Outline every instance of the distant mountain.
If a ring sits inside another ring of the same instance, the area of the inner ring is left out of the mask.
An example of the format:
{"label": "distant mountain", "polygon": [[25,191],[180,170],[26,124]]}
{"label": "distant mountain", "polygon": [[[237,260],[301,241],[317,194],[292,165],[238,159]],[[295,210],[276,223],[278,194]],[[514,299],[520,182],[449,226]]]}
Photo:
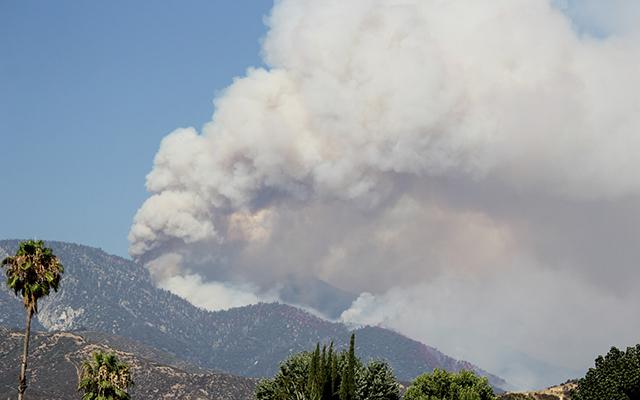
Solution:
{"label": "distant mountain", "polygon": [[[32,336],[28,381],[27,398],[35,400],[64,400],[77,399],[81,396],[76,390],[78,368],[85,359],[89,358],[92,352],[97,350],[116,352],[119,358],[130,365],[135,385],[131,390],[132,398],[140,400],[175,399],[252,400],[256,381],[252,379],[202,370],[184,363],[168,354],[163,353],[127,339],[103,334],[94,334],[86,332],[56,332],[54,333],[40,333]],[[15,398],[22,346],[22,334],[0,327],[0,389],[0,399]]]}
{"label": "distant mountain", "polygon": [[[197,366],[249,377],[260,377],[274,374],[280,362],[292,353],[310,349],[318,342],[334,341],[338,347],[345,347],[351,332],[345,325],[324,320],[295,307],[276,303],[254,305],[215,312],[206,311],[193,306],[185,300],[154,286],[146,269],[132,261],[108,254],[99,249],[63,242],[47,242],[66,267],[60,291],[41,302],[38,319],[43,328],[50,331],[90,330],[116,335],[139,341]],[[364,359],[380,358],[388,360],[400,380],[408,381],[424,372],[439,368],[451,370],[470,369],[488,377],[494,386],[503,387],[507,384],[500,378],[492,375],[469,363],[448,357],[437,350],[392,331],[377,327],[367,327],[356,330],[357,353]],[[0,324],[23,327],[22,304],[4,288],[0,293]],[[15,252],[18,240],[0,241],[0,256]]]}

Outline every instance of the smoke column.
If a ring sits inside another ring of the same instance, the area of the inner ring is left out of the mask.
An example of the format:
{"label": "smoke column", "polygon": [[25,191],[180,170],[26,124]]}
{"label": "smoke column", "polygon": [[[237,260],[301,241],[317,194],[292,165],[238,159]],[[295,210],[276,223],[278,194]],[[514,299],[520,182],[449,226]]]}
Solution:
{"label": "smoke column", "polygon": [[[640,257],[640,156],[640,38],[627,16],[640,10],[625,2],[612,2],[603,14],[593,13],[599,2],[586,1],[584,16],[561,11],[572,3],[537,0],[438,1],[398,0],[279,0],[274,4],[263,45],[265,68],[251,68],[216,98],[213,118],[201,129],[179,128],[163,139],[146,183],[150,196],[136,214],[129,236],[131,257],[147,265],[159,284],[210,310],[276,299],[278,283],[288,277],[320,279],[362,296],[341,317],[348,322],[386,325],[501,374],[520,387],[558,383],[521,363],[524,356],[572,371],[587,368],[595,355],[613,345],[630,345],[636,342],[640,323],[627,317],[639,314],[637,261]],[[581,30],[575,20],[599,14],[604,32],[595,36]],[[613,331],[607,337],[596,327],[604,325]],[[514,363],[510,354],[524,355]]]}

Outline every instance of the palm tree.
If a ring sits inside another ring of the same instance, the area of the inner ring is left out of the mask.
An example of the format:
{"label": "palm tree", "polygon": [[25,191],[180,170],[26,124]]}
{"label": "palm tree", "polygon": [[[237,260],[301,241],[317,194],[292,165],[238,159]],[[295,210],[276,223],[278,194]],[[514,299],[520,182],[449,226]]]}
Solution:
{"label": "palm tree", "polygon": [[133,383],[128,365],[119,361],[115,354],[98,351],[93,353],[92,360],[83,362],[78,387],[78,391],[85,391],[82,400],[130,400],[130,396],[127,391]]}
{"label": "palm tree", "polygon": [[16,254],[5,258],[2,262],[2,267],[6,268],[7,283],[9,288],[13,290],[16,295],[21,294],[26,311],[26,324],[22,360],[19,379],[18,400],[24,399],[24,393],[26,389],[26,379],[27,359],[29,347],[31,318],[38,312],[37,303],[39,299],[49,294],[52,289],[57,292],[63,270],[63,266],[50,248],[45,247],[43,241],[28,240],[20,243]]}

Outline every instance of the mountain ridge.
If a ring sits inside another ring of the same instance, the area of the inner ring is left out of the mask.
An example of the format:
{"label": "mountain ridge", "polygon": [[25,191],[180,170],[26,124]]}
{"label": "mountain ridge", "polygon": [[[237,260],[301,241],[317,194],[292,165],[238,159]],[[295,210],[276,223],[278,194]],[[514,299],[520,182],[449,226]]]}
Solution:
{"label": "mountain ridge", "polygon": [[[351,330],[343,324],[322,319],[296,307],[278,303],[264,303],[214,312],[199,309],[187,301],[165,290],[155,287],[146,269],[132,261],[106,253],[100,249],[67,242],[46,241],[65,266],[65,275],[61,283],[61,290],[42,300],[38,320],[42,328],[48,331],[65,330],[90,330],[128,338],[139,341],[202,368],[212,369],[249,377],[271,376],[277,370],[279,362],[295,352],[311,349],[318,342],[334,341],[339,349],[346,346]],[[452,370],[471,369],[488,377],[495,387],[504,387],[506,382],[470,363],[453,359],[434,348],[387,329],[379,327],[363,327],[355,330],[358,354],[364,359],[382,358],[387,359],[399,378],[407,381],[422,373],[437,368]],[[21,303],[3,286],[0,292],[0,324],[20,327],[24,323]],[[1,240],[0,255],[13,253],[19,240]]]}

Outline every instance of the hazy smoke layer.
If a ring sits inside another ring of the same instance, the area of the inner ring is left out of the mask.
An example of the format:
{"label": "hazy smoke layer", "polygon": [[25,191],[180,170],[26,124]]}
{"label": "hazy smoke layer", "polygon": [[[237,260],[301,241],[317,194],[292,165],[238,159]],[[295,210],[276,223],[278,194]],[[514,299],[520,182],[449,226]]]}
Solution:
{"label": "hazy smoke layer", "polygon": [[218,308],[254,302],[283,277],[317,277],[352,292],[365,292],[343,316],[346,321],[386,324],[464,358],[498,370],[522,386],[540,384],[541,374],[505,367],[507,348],[565,367],[585,368],[595,354],[611,345],[637,342],[638,323],[628,321],[640,308],[637,295],[640,224],[640,132],[640,37],[624,19],[626,3],[614,2],[601,22],[598,38],[581,31],[560,9],[572,3],[537,0],[438,1],[408,0],[280,0],[274,6],[263,48],[266,69],[250,69],[216,99],[213,119],[198,133],[194,128],[178,129],[163,140],[146,184],[152,195],[138,211],[130,233],[130,255],[148,265],[159,284],[205,307]]}

